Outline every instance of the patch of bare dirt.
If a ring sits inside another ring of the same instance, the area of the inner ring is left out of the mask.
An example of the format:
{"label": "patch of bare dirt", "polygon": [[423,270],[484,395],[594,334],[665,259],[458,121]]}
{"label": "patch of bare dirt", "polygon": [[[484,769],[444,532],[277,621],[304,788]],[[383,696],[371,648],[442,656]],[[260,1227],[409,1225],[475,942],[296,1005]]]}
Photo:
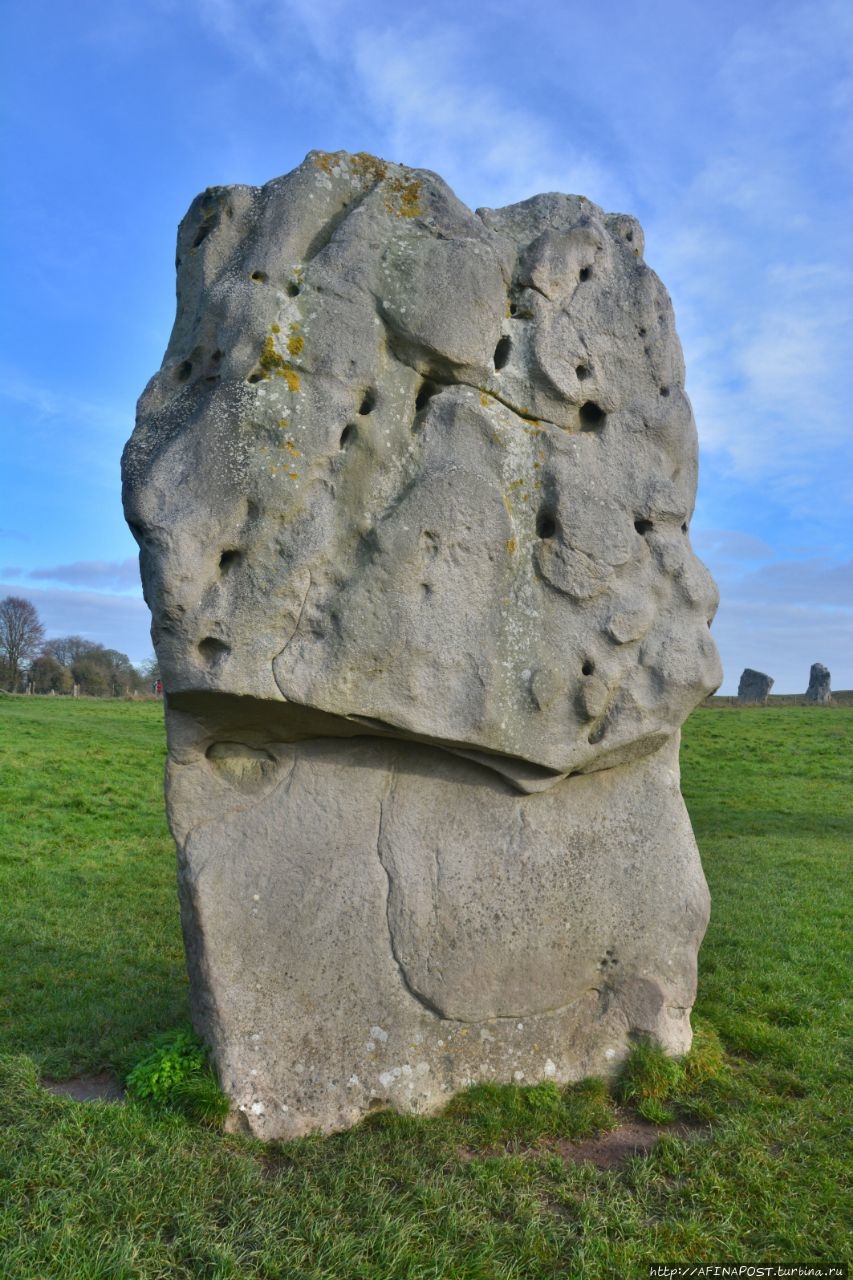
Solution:
{"label": "patch of bare dirt", "polygon": [[635,1119],[599,1136],[575,1142],[559,1138],[549,1145],[566,1161],[572,1163],[588,1162],[603,1170],[621,1168],[631,1157],[648,1155],[664,1135],[671,1135],[681,1138],[695,1137],[698,1132],[696,1128],[680,1123],[662,1126],[640,1119]]}
{"label": "patch of bare dirt", "polygon": [[494,1158],[511,1154],[528,1157],[534,1157],[546,1151],[555,1153],[568,1163],[577,1164],[588,1162],[600,1169],[611,1170],[621,1168],[631,1157],[648,1155],[663,1136],[670,1135],[685,1139],[697,1138],[704,1130],[700,1127],[680,1122],[664,1125],[659,1125],[637,1118],[625,1122],[614,1129],[591,1138],[575,1141],[567,1139],[549,1139],[532,1148],[497,1147],[479,1151],[466,1146],[461,1148],[458,1154],[465,1163],[478,1159]]}
{"label": "patch of bare dirt", "polygon": [[82,1075],[67,1081],[42,1080],[42,1086],[48,1091],[56,1095],[68,1097],[81,1102],[103,1101],[108,1102],[120,1102],[124,1097],[124,1090],[115,1077],[108,1073]]}

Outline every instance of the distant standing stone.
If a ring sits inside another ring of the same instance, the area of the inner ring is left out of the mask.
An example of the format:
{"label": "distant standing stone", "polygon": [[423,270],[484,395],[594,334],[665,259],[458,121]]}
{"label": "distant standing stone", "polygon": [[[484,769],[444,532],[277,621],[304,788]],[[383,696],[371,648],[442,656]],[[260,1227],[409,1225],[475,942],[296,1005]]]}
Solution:
{"label": "distant standing stone", "polygon": [[814,663],[810,669],[810,675],[808,688],[805,695],[808,702],[828,706],[831,702],[830,672],[822,663]]}
{"label": "distant standing stone", "polygon": [[764,673],[748,668],[743,671],[740,680],[738,690],[738,701],[745,705],[764,705],[766,701],[774,682],[773,678]]}

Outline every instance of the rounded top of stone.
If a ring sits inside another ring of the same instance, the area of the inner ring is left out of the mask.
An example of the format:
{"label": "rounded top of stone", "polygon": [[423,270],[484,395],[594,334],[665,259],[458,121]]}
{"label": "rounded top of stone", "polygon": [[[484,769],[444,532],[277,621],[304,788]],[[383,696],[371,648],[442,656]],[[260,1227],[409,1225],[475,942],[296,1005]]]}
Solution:
{"label": "rounded top of stone", "polygon": [[583,196],[546,193],[503,209],[468,210],[438,175],[361,154],[311,152],[297,169],[262,186],[214,187],[195,199],[178,232],[178,314],[163,364],[140,399],[136,429],[123,457],[126,512],[142,548],[143,576],[168,693],[238,695],[277,704],[276,714],[303,732],[382,733],[432,742],[483,760],[528,790],[571,772],[615,764],[656,748],[722,678],[708,627],[718,596],[687,538],[696,481],[696,439],[669,297],[642,257],[642,231],[635,218],[605,212]]}

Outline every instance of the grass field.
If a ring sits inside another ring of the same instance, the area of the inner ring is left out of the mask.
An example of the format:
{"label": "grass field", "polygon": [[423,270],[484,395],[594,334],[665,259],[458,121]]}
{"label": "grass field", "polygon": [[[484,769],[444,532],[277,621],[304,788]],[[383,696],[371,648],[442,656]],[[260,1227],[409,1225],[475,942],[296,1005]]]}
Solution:
{"label": "grass field", "polygon": [[[348,1134],[266,1146],[135,1104],[76,1103],[43,1091],[38,1078],[109,1070],[123,1075],[153,1035],[186,1025],[187,997],[174,884],[173,852],[162,811],[163,736],[159,704],[0,698],[0,1275],[6,1280],[170,1280],[174,1277],[309,1280],[525,1280],[645,1276],[650,1262],[707,1264],[834,1263],[850,1255],[850,1037],[846,940],[853,805],[853,708],[699,709],[684,727],[683,782],[713,897],[712,921],[701,955],[697,1050],[668,1086],[669,1098],[621,1102],[595,1081],[569,1090],[482,1087],[462,1096],[439,1118],[405,1118],[382,1113]],[[572,1159],[568,1140],[631,1121],[636,1105],[652,1116],[668,1109],[679,1122],[649,1154],[608,1169]]]}

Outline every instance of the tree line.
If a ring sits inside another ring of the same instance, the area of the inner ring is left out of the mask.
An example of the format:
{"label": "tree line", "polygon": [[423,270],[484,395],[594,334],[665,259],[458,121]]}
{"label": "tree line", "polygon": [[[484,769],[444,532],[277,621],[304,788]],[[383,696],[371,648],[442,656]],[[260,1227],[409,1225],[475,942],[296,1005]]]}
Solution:
{"label": "tree line", "polygon": [[87,696],[126,696],[150,691],[159,674],[155,658],[136,668],[127,655],[76,635],[47,638],[37,611],[30,601],[20,597],[8,596],[0,602],[0,687],[11,692],[70,694],[76,691]]}

